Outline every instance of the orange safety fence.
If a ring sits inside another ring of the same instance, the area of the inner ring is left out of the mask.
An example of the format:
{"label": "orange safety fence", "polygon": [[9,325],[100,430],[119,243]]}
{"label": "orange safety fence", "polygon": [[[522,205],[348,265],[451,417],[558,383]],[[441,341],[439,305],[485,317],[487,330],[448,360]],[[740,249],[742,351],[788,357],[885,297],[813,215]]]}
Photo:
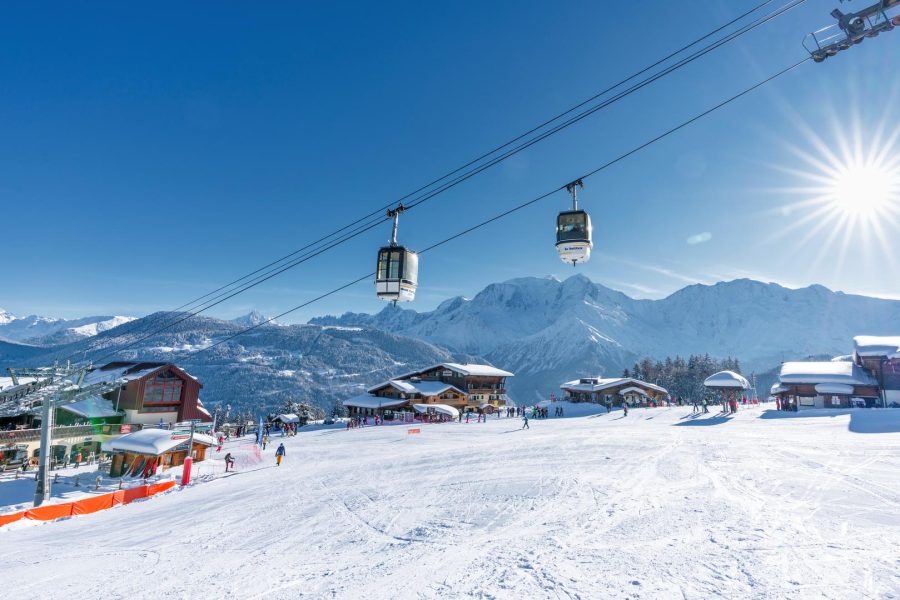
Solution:
{"label": "orange safety fence", "polygon": [[149,496],[157,494],[165,491],[175,486],[175,481],[171,480],[169,481],[163,482],[149,485],[147,495]]}
{"label": "orange safety fence", "polygon": [[0,527],[7,524],[20,520],[24,517],[24,512],[15,513],[4,515],[0,515]]}
{"label": "orange safety fence", "polygon": [[73,503],[64,503],[62,504],[55,504],[29,509],[25,511],[25,518],[35,520],[40,520],[45,521],[72,516],[73,512]]}
{"label": "orange safety fence", "polygon": [[88,514],[113,507],[113,493],[108,493],[87,498],[72,502],[73,508],[73,515]]}
{"label": "orange safety fence", "polygon": [[77,515],[94,513],[121,504],[125,504],[166,491],[175,486],[175,481],[167,481],[94,496],[71,502],[43,506],[5,515],[0,515],[0,527],[24,518],[27,519],[47,521]]}
{"label": "orange safety fence", "polygon": [[137,499],[143,498],[147,496],[147,488],[150,486],[139,486],[141,487],[130,488],[123,491],[122,504],[127,504]]}

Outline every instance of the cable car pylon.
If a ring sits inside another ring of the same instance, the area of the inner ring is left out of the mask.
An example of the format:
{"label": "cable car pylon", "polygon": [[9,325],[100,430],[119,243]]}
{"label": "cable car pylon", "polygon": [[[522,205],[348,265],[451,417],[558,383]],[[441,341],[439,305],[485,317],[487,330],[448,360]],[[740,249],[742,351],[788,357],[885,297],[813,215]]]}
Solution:
{"label": "cable car pylon", "polygon": [[572,197],[572,209],[560,212],[557,219],[557,226],[556,247],[561,260],[565,263],[571,263],[573,267],[580,263],[587,262],[590,258],[592,246],[592,230],[591,219],[587,212],[578,208],[577,190],[585,186],[580,178],[564,186]]}
{"label": "cable car pylon", "polygon": [[380,248],[378,253],[375,284],[377,297],[395,304],[399,301],[414,301],[418,280],[418,257],[417,253],[398,244],[397,239],[399,216],[407,208],[400,202],[396,208],[387,210],[387,216],[392,219],[392,231],[389,245]]}

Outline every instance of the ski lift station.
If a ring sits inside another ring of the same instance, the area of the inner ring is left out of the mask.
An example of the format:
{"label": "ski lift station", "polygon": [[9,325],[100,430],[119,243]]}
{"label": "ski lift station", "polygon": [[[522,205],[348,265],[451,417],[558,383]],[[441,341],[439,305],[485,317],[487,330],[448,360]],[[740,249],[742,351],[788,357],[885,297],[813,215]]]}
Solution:
{"label": "ski lift station", "polygon": [[[50,447],[50,467],[64,464],[90,460],[91,455],[99,456],[103,442],[146,428],[169,429],[176,423],[192,420],[211,423],[212,418],[198,396],[203,386],[197,379],[172,363],[158,362],[112,362],[85,372],[78,387],[101,390],[75,401],[56,404],[51,413],[52,432]],[[52,398],[52,385],[15,378],[18,383],[0,390],[0,466],[36,461],[40,450],[40,422],[43,402]]]}

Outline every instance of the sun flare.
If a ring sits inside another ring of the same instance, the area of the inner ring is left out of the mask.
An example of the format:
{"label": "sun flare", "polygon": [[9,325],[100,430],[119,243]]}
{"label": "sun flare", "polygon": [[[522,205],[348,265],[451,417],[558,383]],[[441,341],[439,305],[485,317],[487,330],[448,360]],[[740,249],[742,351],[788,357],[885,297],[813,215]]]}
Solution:
{"label": "sun flare", "polygon": [[798,118],[801,145],[783,142],[795,159],[790,167],[784,163],[769,165],[793,179],[793,186],[768,189],[789,200],[772,210],[778,225],[772,228],[767,243],[787,244],[786,251],[811,247],[816,253],[808,268],[814,272],[826,265],[833,279],[840,280],[846,268],[879,268],[883,275],[900,278],[900,262],[897,251],[900,234],[900,127],[886,115],[878,122],[865,125],[857,112],[849,109],[850,118],[836,119],[830,132],[815,131]]}
{"label": "sun flare", "polygon": [[898,174],[878,165],[864,164],[841,168],[835,174],[827,192],[833,208],[851,217],[864,218],[877,217],[879,213],[889,208],[890,204],[896,199],[900,185]]}

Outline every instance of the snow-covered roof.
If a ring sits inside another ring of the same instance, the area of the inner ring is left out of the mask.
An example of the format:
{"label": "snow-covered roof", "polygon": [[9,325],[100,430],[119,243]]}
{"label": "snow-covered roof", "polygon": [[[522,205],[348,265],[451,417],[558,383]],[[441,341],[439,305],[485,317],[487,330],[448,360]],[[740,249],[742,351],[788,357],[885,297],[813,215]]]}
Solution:
{"label": "snow-covered roof", "polygon": [[447,415],[455,419],[459,417],[459,411],[454,407],[443,404],[414,404],[413,407],[417,412],[423,413],[427,413],[429,409],[433,409],[435,412]]}
{"label": "snow-covered roof", "polygon": [[345,406],[374,409],[381,408],[390,408],[406,404],[407,400],[401,400],[379,397],[368,394],[364,394],[343,401],[342,404]]}
{"label": "snow-covered roof", "polygon": [[99,396],[91,396],[77,402],[60,406],[64,410],[85,418],[98,418],[115,417],[123,414],[115,410],[112,401],[103,398]]}
{"label": "snow-covered roof", "polygon": [[815,385],[815,392],[823,394],[837,394],[848,395],[853,394],[854,388],[852,385],[828,383],[823,383]]}
{"label": "snow-covered roof", "polygon": [[296,414],[292,413],[287,413],[285,414],[280,414],[275,418],[283,423],[299,423],[300,419]]}
{"label": "snow-covered roof", "polygon": [[490,376],[511,377],[515,374],[489,365],[477,364],[471,364],[467,363],[463,364],[447,362],[435,366],[442,366],[448,369],[456,371],[468,376]]}
{"label": "snow-covered roof", "polygon": [[[6,390],[9,388],[14,387],[12,377],[0,376],[0,390]],[[33,382],[37,379],[33,377],[18,377],[19,384],[20,386],[28,384]]]}
{"label": "snow-covered roof", "polygon": [[809,362],[789,362],[783,363],[779,377],[779,381],[783,384],[796,384],[803,383],[807,384],[834,383],[853,385],[877,385],[877,382],[860,367],[852,362],[811,361]]}
{"label": "snow-covered roof", "polygon": [[773,395],[789,391],[788,387],[778,383],[771,385],[770,394]]}
{"label": "snow-covered roof", "polygon": [[159,364],[152,366],[149,365],[137,370],[133,370],[136,364],[128,364],[108,369],[102,367],[93,370],[87,373],[83,381],[83,386],[99,383],[113,383],[118,380],[129,381],[136,379],[140,379],[159,369],[163,365]]}
{"label": "snow-covered roof", "polygon": [[402,380],[389,380],[376,387],[382,387],[385,385],[389,385],[400,391],[411,394],[415,392],[415,386],[410,382]]}
{"label": "snow-covered roof", "polygon": [[623,389],[618,392],[621,395],[633,394],[637,394],[646,396],[647,394],[643,389],[634,386],[630,386]]}
{"label": "snow-covered roof", "polygon": [[609,378],[605,379],[599,378],[582,378],[585,379],[590,379],[591,383],[582,383],[581,379],[571,381],[561,384],[561,389],[572,391],[587,392],[592,392],[599,391],[626,384],[640,386],[651,389],[664,394],[669,393],[666,389],[660,386],[632,378]]}
{"label": "snow-covered roof", "polygon": [[[119,451],[158,456],[182,444],[186,444],[190,437],[190,431],[175,431],[163,429],[142,429],[142,430],[113,439],[102,443],[102,450],[107,451]],[[194,432],[194,442],[210,446],[217,444],[211,436]]]}
{"label": "snow-covered roof", "polygon": [[900,336],[857,336],[853,338],[855,352],[860,356],[867,357],[872,357],[883,356],[889,358],[900,358]]}
{"label": "snow-covered roof", "polygon": [[732,371],[725,370],[714,374],[704,380],[704,386],[712,388],[721,388],[750,389],[750,383],[746,378],[739,374]]}
{"label": "snow-covered roof", "polygon": [[390,380],[369,388],[367,392],[371,393],[388,385],[404,393],[411,394],[420,394],[423,396],[435,396],[449,389],[454,390],[459,393],[465,395],[465,393],[454,386],[440,381],[423,381],[401,380]]}

